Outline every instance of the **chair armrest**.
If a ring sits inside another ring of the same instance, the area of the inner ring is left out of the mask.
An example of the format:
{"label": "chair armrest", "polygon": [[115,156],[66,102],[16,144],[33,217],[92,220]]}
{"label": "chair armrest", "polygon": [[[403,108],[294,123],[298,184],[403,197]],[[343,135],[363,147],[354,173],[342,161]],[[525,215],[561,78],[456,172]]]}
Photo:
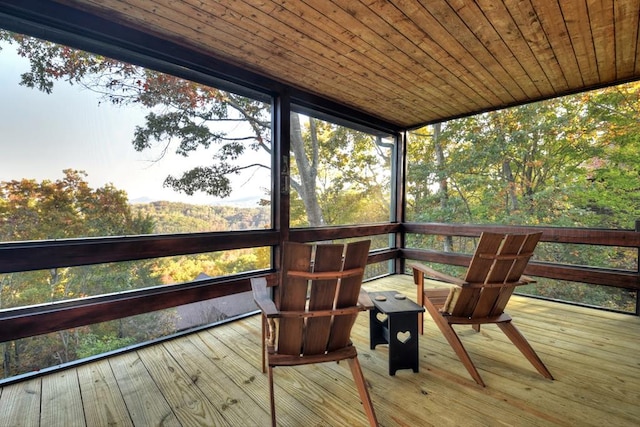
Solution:
{"label": "chair armrest", "polygon": [[268,289],[266,277],[260,277],[250,279],[254,300],[265,317],[278,317],[279,311],[274,302]]}
{"label": "chair armrest", "polygon": [[467,282],[461,279],[440,272],[429,267],[425,265],[416,263],[413,263],[409,265],[414,271],[414,276],[416,271],[421,272],[424,277],[436,279],[444,282],[461,286],[465,285]]}
{"label": "chair armrest", "polygon": [[530,277],[523,275],[522,274],[519,281],[524,284],[529,284],[538,282],[536,280]]}
{"label": "chair armrest", "polygon": [[351,277],[361,275],[363,274],[364,270],[363,268],[355,268],[351,269],[338,271],[312,272],[293,270],[289,270],[287,273],[287,277],[300,278],[310,280],[327,280],[342,279]]}
{"label": "chair armrest", "polygon": [[372,310],[374,307],[373,301],[371,300],[370,296],[366,290],[362,289],[361,288],[360,293],[358,299],[358,305],[362,307],[366,310]]}

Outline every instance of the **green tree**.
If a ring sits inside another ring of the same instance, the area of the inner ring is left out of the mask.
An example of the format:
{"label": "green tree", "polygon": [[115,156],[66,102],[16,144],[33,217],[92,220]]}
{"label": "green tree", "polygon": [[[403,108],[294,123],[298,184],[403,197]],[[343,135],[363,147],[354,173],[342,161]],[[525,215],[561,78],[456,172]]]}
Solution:
{"label": "green tree", "polygon": [[[0,236],[3,241],[56,239],[115,235],[147,234],[153,232],[153,222],[150,217],[132,214],[124,191],[109,185],[93,190],[84,179],[86,173],[69,169],[64,171],[64,178],[55,181],[45,180],[41,182],[28,179],[0,182]],[[148,267],[138,263],[117,263],[108,265],[54,268],[38,271],[0,274],[0,308],[4,309],[121,291],[157,284]],[[76,349],[80,342],[80,330],[74,329],[44,336],[4,343],[4,374],[8,376],[54,364],[67,362],[76,358]],[[113,332],[114,336],[119,337],[118,332]]]}
{"label": "green tree", "polygon": [[586,162],[585,167],[588,174],[585,190],[576,201],[585,209],[598,215],[590,217],[590,227],[631,228],[636,220],[640,219],[640,129],[640,83],[636,82],[595,91],[582,95],[589,115],[598,123],[599,138],[606,144],[606,149]]}
{"label": "green tree", "polygon": [[[389,220],[390,204],[390,189],[392,144],[385,140],[380,136],[354,130],[347,127],[309,117],[301,125],[302,146],[299,153],[295,153],[297,159],[304,157],[306,166],[314,176],[315,185],[310,188],[305,188],[298,183],[305,181],[299,168],[300,162],[295,162],[291,171],[293,192],[291,204],[293,226],[331,225],[381,222]],[[308,206],[304,202],[304,193],[313,192],[318,204],[316,222],[305,222],[298,213]]]}
{"label": "green tree", "polygon": [[[640,108],[640,84],[633,83],[610,88],[531,104],[456,120],[417,130],[410,135],[409,148],[408,201],[410,221],[542,225],[581,227],[631,228],[640,213],[638,194],[640,187],[640,134],[638,127]],[[542,243],[536,251],[536,259],[571,264],[621,268],[635,271],[635,251],[606,247],[563,245]],[[630,305],[629,294],[616,289],[542,280],[531,291],[544,295],[620,308]],[[422,236],[411,241],[415,246],[469,252],[475,247],[473,239],[458,238],[450,239]]]}
{"label": "green tree", "polygon": [[[101,188],[93,190],[84,179],[84,172],[69,169],[64,171],[64,178],[55,181],[45,180],[41,182],[27,179],[0,182],[0,240],[7,241],[57,239],[113,235],[124,235],[147,234],[153,232],[154,222],[149,216],[133,215],[127,201],[126,193],[108,184]],[[19,273],[2,276],[1,309],[18,305],[35,304],[88,295],[82,289],[85,280],[71,280],[70,268],[54,268],[44,272]],[[83,271],[83,268],[72,270],[76,272]],[[110,268],[113,274],[118,270]],[[109,289],[110,292],[123,289]]]}
{"label": "green tree", "polygon": [[[443,124],[431,158],[417,159],[416,173],[430,178],[431,185],[438,188],[438,198],[421,199],[430,208],[417,207],[417,211],[427,211],[429,216],[444,211],[441,216],[452,222],[519,224],[538,224],[579,225],[577,211],[581,208],[571,202],[571,197],[587,184],[586,161],[601,156],[607,145],[606,141],[599,137],[597,122],[586,113],[586,106],[579,96],[570,96],[457,120]],[[432,143],[424,138],[412,140],[419,144]]]}
{"label": "green tree", "polygon": [[[230,177],[244,170],[256,168],[270,168],[269,164],[241,161],[249,151],[271,153],[271,106],[266,102],[248,98],[159,72],[41,40],[1,30],[0,39],[17,46],[18,53],[30,61],[30,70],[22,74],[21,84],[48,93],[53,91],[56,81],[64,81],[73,85],[80,85],[98,93],[103,101],[122,106],[140,106],[148,110],[144,124],[138,126],[132,139],[133,147],[139,151],[158,149],[162,154],[171,151],[183,156],[189,156],[204,148],[210,159],[178,176],[167,175],[164,185],[190,195],[199,192],[226,198],[232,191]],[[291,186],[299,196],[309,225],[316,226],[324,223],[317,189],[321,187],[317,173],[320,160],[320,147],[328,142],[317,132],[313,121],[303,134],[298,114],[291,116],[291,137],[292,157],[298,174],[291,179]],[[199,158],[207,159],[198,152]]]}

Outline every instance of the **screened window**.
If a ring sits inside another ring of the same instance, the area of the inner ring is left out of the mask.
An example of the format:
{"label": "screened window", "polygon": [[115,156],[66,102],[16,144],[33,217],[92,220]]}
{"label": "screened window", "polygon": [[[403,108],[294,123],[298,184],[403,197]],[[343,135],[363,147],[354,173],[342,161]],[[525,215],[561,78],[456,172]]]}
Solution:
{"label": "screened window", "polygon": [[291,227],[313,227],[388,222],[391,218],[392,189],[391,184],[392,171],[391,167],[395,144],[392,136],[371,131],[365,131],[295,112],[291,116],[291,163],[290,167],[291,189]]}
{"label": "screened window", "polygon": [[[636,192],[640,186],[640,140],[637,123],[638,119],[640,84],[636,82],[618,86],[487,113],[426,127],[410,132],[408,146],[407,221],[414,222],[570,227],[619,230],[633,230],[640,213]],[[638,267],[636,248],[543,243],[537,245],[535,260],[571,265],[611,268],[636,272]],[[636,293],[623,289],[541,279],[537,284],[519,288],[519,292],[627,311],[634,311]],[[408,236],[406,245],[426,249],[470,253],[474,243],[464,238],[436,236]]]}
{"label": "screened window", "polygon": [[0,241],[12,241],[126,235],[271,228],[269,209],[270,183],[271,106],[268,99],[254,99],[142,67],[48,42],[0,30],[0,82],[5,102],[0,103],[2,166],[0,170]]}
{"label": "screened window", "polygon": [[[0,170],[0,243],[97,237],[272,229],[270,204],[271,160],[271,103],[269,97],[250,97],[139,66],[14,33],[0,30],[0,86],[4,92],[0,112],[2,166]],[[270,268],[271,247],[258,247],[230,251],[0,274],[0,312],[18,308],[182,283]],[[2,358],[5,378],[75,360],[220,321],[256,310],[250,295],[238,294],[129,318],[3,343]]]}

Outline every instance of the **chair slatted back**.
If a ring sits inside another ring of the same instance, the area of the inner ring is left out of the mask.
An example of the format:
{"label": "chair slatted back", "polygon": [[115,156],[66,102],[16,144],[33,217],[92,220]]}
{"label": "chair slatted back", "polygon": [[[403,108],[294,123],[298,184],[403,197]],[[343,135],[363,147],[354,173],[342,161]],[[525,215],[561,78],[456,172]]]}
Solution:
{"label": "chair slatted back", "polygon": [[542,233],[521,234],[508,234],[490,233],[486,232],[482,234],[469,266],[465,279],[466,284],[457,290],[456,300],[449,312],[454,316],[476,318],[495,316],[502,314],[516,286],[523,284],[520,279],[537,244],[541,237]]}
{"label": "chair slatted back", "polygon": [[[346,277],[341,280],[341,285],[336,297],[336,308],[344,308],[357,305],[364,273],[367,262],[370,245],[370,240],[348,244],[345,249],[344,270],[362,268],[362,275]],[[356,320],[357,314],[338,316],[334,317],[330,339],[327,350],[332,351],[346,346],[350,344],[350,338],[351,330]]]}
{"label": "chair slatted back", "polygon": [[[348,244],[321,244],[315,245],[291,242],[284,242],[280,284],[277,288],[279,309],[284,315],[279,320],[277,343],[277,354],[306,355],[320,354],[345,347],[350,344],[350,333],[357,315],[356,307],[368,255],[370,241],[360,241]],[[329,310],[355,308],[345,314],[327,313]],[[340,277],[345,271],[359,268],[354,276]],[[320,278],[305,277],[304,273],[323,273]],[[305,313],[298,315],[287,315],[287,312]]]}

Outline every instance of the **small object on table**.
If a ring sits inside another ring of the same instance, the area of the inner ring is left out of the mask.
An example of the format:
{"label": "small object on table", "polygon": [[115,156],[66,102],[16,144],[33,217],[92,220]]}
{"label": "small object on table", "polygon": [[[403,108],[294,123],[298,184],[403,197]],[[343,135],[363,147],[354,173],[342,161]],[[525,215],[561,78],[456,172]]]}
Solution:
{"label": "small object on table", "polygon": [[370,292],[374,306],[370,313],[370,347],[373,351],[378,344],[389,344],[389,375],[393,376],[398,369],[412,369],[414,373],[419,371],[418,322],[418,313],[422,313],[425,309],[403,295],[393,291]]}

